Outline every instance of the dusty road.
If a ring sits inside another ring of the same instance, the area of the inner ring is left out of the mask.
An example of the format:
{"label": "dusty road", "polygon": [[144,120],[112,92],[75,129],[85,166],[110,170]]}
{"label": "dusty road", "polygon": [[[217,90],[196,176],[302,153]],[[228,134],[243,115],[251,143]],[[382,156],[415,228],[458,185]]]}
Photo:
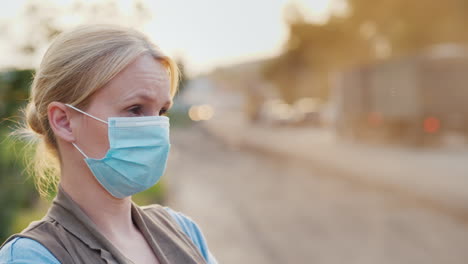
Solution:
{"label": "dusty road", "polygon": [[196,127],[184,129],[173,129],[171,133],[172,149],[166,177],[170,190],[169,205],[191,217],[201,226],[211,250],[220,263],[300,263],[346,264],[426,263],[456,264],[468,263],[468,225],[459,219],[424,205],[420,202],[351,182],[315,170],[306,164],[267,157],[252,152],[230,149]]}

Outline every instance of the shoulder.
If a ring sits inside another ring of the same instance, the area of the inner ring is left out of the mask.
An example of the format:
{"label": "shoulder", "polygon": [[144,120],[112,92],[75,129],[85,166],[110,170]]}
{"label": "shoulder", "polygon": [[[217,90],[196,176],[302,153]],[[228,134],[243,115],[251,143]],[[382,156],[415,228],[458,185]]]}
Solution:
{"label": "shoulder", "polygon": [[194,244],[199,240],[198,238],[201,233],[199,228],[192,219],[180,212],[178,212],[168,207],[156,204],[150,205],[141,207],[145,212],[154,215],[162,216],[168,218],[173,223],[175,222],[185,234],[194,240]]}
{"label": "shoulder", "polygon": [[196,223],[189,217],[182,213],[174,210],[168,207],[163,207],[164,210],[170,214],[172,218],[176,221],[183,231],[193,240],[195,239],[198,243],[201,237],[202,239],[202,234],[200,229]]}
{"label": "shoulder", "polygon": [[205,259],[210,264],[217,263],[215,259],[209,250],[207,243],[200,228],[191,218],[180,212],[174,210],[168,207],[161,207],[166,211],[167,211],[178,224],[186,235],[188,236],[199,249]]}
{"label": "shoulder", "polygon": [[0,250],[0,263],[6,263],[10,264],[17,263],[28,263],[33,264],[37,263],[46,264],[61,264],[53,255],[48,249],[38,242],[34,240],[29,238],[19,237],[15,237],[6,243]]}
{"label": "shoulder", "polygon": [[200,252],[207,262],[209,264],[214,264],[218,263],[208,248],[208,246],[203,234],[200,228],[191,218],[184,214],[180,212],[174,210],[169,207],[156,204],[150,205],[141,207],[145,212],[150,213],[159,213],[159,215],[166,215],[172,219],[180,228],[186,236],[190,238],[194,245],[198,248]]}

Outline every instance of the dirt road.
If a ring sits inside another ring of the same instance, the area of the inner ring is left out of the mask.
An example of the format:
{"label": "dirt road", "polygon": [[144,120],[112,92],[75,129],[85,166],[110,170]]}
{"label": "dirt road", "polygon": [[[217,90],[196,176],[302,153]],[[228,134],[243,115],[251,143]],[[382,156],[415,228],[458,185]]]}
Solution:
{"label": "dirt road", "polygon": [[306,164],[263,156],[249,151],[230,149],[197,127],[172,129],[171,133],[172,149],[166,177],[170,190],[169,205],[194,219],[203,230],[211,250],[220,263],[262,263],[384,264],[389,263],[459,264],[468,262],[468,225],[458,219],[413,200],[352,182],[315,170]]}

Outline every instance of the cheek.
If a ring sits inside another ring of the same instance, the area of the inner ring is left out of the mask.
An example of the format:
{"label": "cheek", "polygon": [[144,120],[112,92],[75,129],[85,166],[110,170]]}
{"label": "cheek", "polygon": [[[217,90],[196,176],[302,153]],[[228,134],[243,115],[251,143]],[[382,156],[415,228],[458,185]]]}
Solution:
{"label": "cheek", "polygon": [[96,141],[97,152],[97,157],[102,158],[104,157],[108,150],[110,146],[108,138],[108,130],[107,125],[102,124],[96,132],[96,136],[94,137],[94,141]]}
{"label": "cheek", "polygon": [[81,132],[83,148],[85,149],[87,155],[91,158],[100,159],[104,157],[107,152],[109,148],[108,134],[107,125],[95,120],[91,120],[87,119],[83,124],[83,128]]}

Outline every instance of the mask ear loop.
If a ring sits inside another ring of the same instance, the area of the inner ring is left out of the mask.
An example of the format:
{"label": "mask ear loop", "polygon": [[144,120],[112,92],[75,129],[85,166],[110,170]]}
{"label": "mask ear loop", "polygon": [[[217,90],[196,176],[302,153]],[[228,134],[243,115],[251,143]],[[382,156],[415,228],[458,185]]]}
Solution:
{"label": "mask ear loop", "polygon": [[73,142],[72,141],[73,146],[87,159],[89,158],[81,149],[77,147],[77,145]]}
{"label": "mask ear loop", "polygon": [[65,105],[70,107],[75,110],[92,118],[98,121],[102,122],[106,124],[107,124],[109,123],[99,118],[92,116],[92,115],[85,112],[69,104],[65,104]]}
{"label": "mask ear loop", "polygon": [[[69,104],[64,104],[67,106],[75,110],[92,118],[98,121],[102,122],[106,124],[108,124],[109,123],[99,118],[93,116],[73,106]],[[87,160],[89,157],[73,142],[72,143],[73,145]]]}

